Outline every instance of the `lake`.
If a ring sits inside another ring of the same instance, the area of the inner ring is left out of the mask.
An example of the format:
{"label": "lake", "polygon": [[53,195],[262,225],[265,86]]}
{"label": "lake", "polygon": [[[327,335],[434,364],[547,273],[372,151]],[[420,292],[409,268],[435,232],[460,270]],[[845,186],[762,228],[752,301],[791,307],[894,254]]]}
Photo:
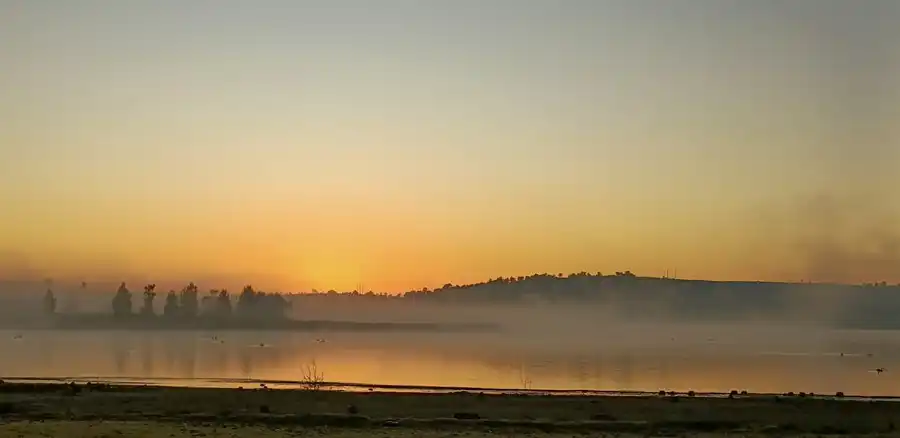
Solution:
{"label": "lake", "polygon": [[497,335],[359,334],[263,332],[196,332],[0,331],[0,374],[3,378],[26,377],[108,379],[139,379],[153,383],[168,382],[197,386],[230,384],[216,379],[301,380],[304,368],[313,363],[326,381],[390,385],[412,385],[526,389],[561,389],[726,392],[733,389],[764,393],[804,392],[900,396],[900,380],[893,375],[900,372],[900,331],[846,331],[815,329],[791,329],[761,326],[752,328],[728,329],[707,327],[604,330],[602,334],[585,334],[575,340],[527,335]]}

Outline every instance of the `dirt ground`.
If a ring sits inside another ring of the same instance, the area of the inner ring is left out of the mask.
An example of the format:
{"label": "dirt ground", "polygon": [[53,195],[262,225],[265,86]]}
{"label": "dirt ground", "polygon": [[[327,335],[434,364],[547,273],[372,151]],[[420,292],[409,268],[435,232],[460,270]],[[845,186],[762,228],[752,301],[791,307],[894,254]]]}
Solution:
{"label": "dirt ground", "polygon": [[349,392],[317,390],[222,389],[19,383],[0,383],[0,437],[71,436],[75,437],[126,436],[169,437],[192,436],[329,436],[344,437],[367,436],[472,436],[678,436],[759,435],[892,434],[900,420],[900,402],[788,396],[738,395],[732,398],[679,395],[651,396],[596,396],[453,393],[446,394],[420,393]]}
{"label": "dirt ground", "polygon": [[[361,438],[375,437],[416,438],[472,438],[505,437],[544,438],[599,437],[646,438],[646,435],[597,432],[575,434],[534,431],[506,431],[502,430],[454,431],[427,429],[369,429],[363,430],[320,427],[316,428],[273,428],[245,425],[203,426],[149,422],[90,422],[68,421],[47,421],[45,422],[19,422],[0,424],[0,438],[74,437],[85,438],[133,437],[138,438],[196,438],[201,437],[220,438],[277,438],[300,437]],[[677,436],[684,437],[712,438],[729,437],[755,437],[763,438],[770,435],[743,433],[688,433]],[[788,436],[812,437],[821,435],[806,435],[797,433]],[[896,434],[879,434],[878,436],[900,436]]]}

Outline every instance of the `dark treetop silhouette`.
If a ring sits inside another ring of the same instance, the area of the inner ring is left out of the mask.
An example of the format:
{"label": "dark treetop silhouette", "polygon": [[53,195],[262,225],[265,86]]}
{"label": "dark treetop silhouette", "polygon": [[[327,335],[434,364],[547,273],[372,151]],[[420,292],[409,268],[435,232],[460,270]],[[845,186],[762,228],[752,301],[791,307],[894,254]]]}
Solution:
{"label": "dark treetop silhouette", "polygon": [[515,277],[500,277],[483,282],[463,285],[446,284],[438,289],[405,292],[403,298],[425,302],[485,304],[530,303],[537,305],[574,304],[583,309],[593,307],[611,309],[618,316],[630,319],[672,319],[690,321],[730,321],[742,319],[781,319],[802,322],[818,322],[845,328],[900,329],[900,284],[890,285],[884,281],[854,285],[803,282],[797,283],[688,280],[665,277],[640,277],[629,271],[606,275],[583,272],[570,274],[539,274]]}
{"label": "dark treetop silhouette", "polygon": [[[625,271],[609,275],[586,273],[501,277],[478,283],[459,285],[448,284],[432,290],[425,288],[398,295],[359,291],[294,294],[287,299],[283,295],[257,292],[247,286],[235,301],[227,290],[212,290],[200,299],[197,285],[189,284],[179,292],[169,290],[160,316],[154,313],[155,284],[145,287],[143,310],[136,316],[131,307],[132,294],[123,283],[114,296],[112,308],[118,325],[141,325],[159,327],[180,327],[194,325],[248,326],[252,320],[256,326],[278,325],[280,321],[292,321],[285,316],[291,305],[313,315],[324,304],[360,303],[375,313],[397,306],[418,308],[420,303],[438,307],[452,313],[452,306],[530,306],[540,309],[546,306],[571,304],[585,311],[604,308],[628,319],[647,319],[662,318],[693,321],[711,320],[772,319],[823,323],[846,328],[900,329],[900,285],[889,285],[883,281],[858,285],[814,283],[747,282],[690,280],[661,277],[641,277]],[[44,300],[43,312],[67,326],[80,326],[73,311],[57,312],[52,292],[48,290]],[[15,299],[6,298],[6,305],[0,307],[0,315],[6,310],[8,315],[0,319],[7,324],[27,325],[25,312],[12,310]]]}
{"label": "dark treetop silhouette", "polygon": [[154,308],[156,284],[144,285],[143,301],[138,313],[133,310],[133,294],[122,281],[111,300],[111,314],[59,314],[55,312],[55,300],[52,291],[48,290],[44,300],[45,314],[49,315],[54,328],[79,329],[234,329],[261,330],[360,330],[364,331],[405,330],[449,331],[458,330],[482,330],[494,327],[484,324],[373,323],[333,321],[322,320],[304,321],[291,319],[287,314],[293,305],[282,294],[257,291],[250,285],[244,286],[234,305],[228,290],[211,289],[201,300],[198,286],[191,282],[178,293],[171,291],[167,294],[162,314],[157,314]]}
{"label": "dark treetop silhouette", "polygon": [[[202,317],[227,319],[232,317],[247,319],[286,319],[285,313],[292,305],[280,294],[255,291],[252,286],[245,286],[237,300],[236,313],[232,311],[231,298],[227,290],[210,290],[208,295],[199,300],[199,288],[192,282],[186,286],[176,295],[175,291],[170,291],[167,295],[162,317],[173,319],[186,319]],[[155,290],[156,284],[149,284],[144,287],[143,302],[140,313],[136,315],[132,310],[132,294],[123,281],[112,300],[113,315],[118,318],[145,317],[157,317],[154,308]]]}

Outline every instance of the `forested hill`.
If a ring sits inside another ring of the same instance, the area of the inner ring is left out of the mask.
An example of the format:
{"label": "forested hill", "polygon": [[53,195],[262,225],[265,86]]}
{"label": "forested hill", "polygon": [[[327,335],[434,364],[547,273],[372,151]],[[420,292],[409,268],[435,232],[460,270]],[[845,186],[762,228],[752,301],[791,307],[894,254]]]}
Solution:
{"label": "forested hill", "polygon": [[[593,309],[630,318],[661,318],[687,320],[734,320],[743,319],[764,320],[819,321],[844,327],[863,328],[900,328],[900,285],[877,284],[855,285],[796,283],[708,281],[635,276],[628,271],[609,275],[582,273],[566,275],[541,274],[524,277],[506,277],[468,285],[447,284],[439,288],[412,291],[399,295],[331,291],[320,293],[289,295],[293,307],[306,317],[315,317],[315,310],[323,305],[348,309],[367,309],[377,313],[396,307],[390,303],[403,303],[405,308],[418,307],[417,303],[438,305],[441,309],[450,304],[514,306],[573,305],[586,309]],[[40,298],[48,286],[41,282],[0,282],[0,318],[40,311]],[[109,294],[115,291],[114,285],[91,284],[90,290],[103,293],[78,293],[78,285],[57,284],[52,287],[60,296],[60,307],[65,313],[68,301],[74,300],[76,310],[99,309],[109,309]],[[201,288],[217,285],[200,284]]]}
{"label": "forested hill", "polygon": [[604,306],[614,309],[618,314],[635,317],[655,317],[662,316],[691,320],[699,319],[730,320],[744,318],[765,319],[820,320],[834,321],[842,326],[881,328],[900,328],[900,286],[881,283],[853,285],[807,283],[741,282],[690,280],[653,277],[641,277],[625,272],[608,275],[582,273],[563,276],[543,274],[524,277],[499,278],[481,283],[466,285],[446,285],[437,289],[406,292],[405,299],[454,303],[563,303]]}

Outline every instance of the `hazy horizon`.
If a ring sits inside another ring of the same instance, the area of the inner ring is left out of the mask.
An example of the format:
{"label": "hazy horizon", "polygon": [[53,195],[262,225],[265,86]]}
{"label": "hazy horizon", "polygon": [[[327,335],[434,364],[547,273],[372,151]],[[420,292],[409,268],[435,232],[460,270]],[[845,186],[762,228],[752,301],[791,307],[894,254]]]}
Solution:
{"label": "hazy horizon", "polygon": [[682,279],[900,283],[900,128],[900,2],[889,0],[730,1],[578,0],[413,1],[409,0],[205,1],[0,0],[0,139],[0,278],[193,280],[213,284],[250,283],[267,290],[356,289],[391,292],[536,273],[625,271],[656,277],[675,270]]}
{"label": "hazy horizon", "polygon": [[[47,289],[68,294],[84,292],[92,294],[111,295],[121,283],[125,283],[129,290],[137,294],[141,292],[144,286],[152,283],[157,286],[157,292],[164,293],[171,290],[178,292],[191,282],[197,285],[202,296],[210,290],[226,290],[234,294],[238,293],[246,286],[253,286],[255,290],[271,293],[288,294],[323,294],[334,292],[341,294],[350,294],[354,292],[365,294],[370,292],[380,295],[400,296],[409,292],[418,292],[424,289],[431,291],[441,288],[449,284],[454,287],[484,285],[497,278],[526,278],[546,275],[564,279],[573,276],[577,276],[581,273],[551,273],[543,272],[518,276],[500,275],[467,283],[456,283],[448,282],[415,286],[407,289],[394,291],[373,289],[362,283],[344,289],[334,288],[281,289],[268,287],[264,284],[242,281],[237,277],[199,277],[191,281],[190,277],[177,279],[142,276],[97,278],[89,279],[82,277],[41,277],[37,275],[14,278],[0,278],[0,294],[11,292],[21,292],[25,289],[10,288],[10,285],[29,285],[28,290],[44,293]],[[681,278],[671,270],[659,275],[644,275],[640,273],[632,273],[639,278],[692,282],[729,283],[754,283],[789,286],[794,285],[807,285],[853,287],[884,284],[889,287],[900,287],[900,283],[892,283],[885,281],[864,282],[860,283],[797,281],[764,281],[749,279],[738,279],[722,280],[698,278]],[[615,277],[615,272],[582,272],[591,277],[602,275],[606,277]]]}

